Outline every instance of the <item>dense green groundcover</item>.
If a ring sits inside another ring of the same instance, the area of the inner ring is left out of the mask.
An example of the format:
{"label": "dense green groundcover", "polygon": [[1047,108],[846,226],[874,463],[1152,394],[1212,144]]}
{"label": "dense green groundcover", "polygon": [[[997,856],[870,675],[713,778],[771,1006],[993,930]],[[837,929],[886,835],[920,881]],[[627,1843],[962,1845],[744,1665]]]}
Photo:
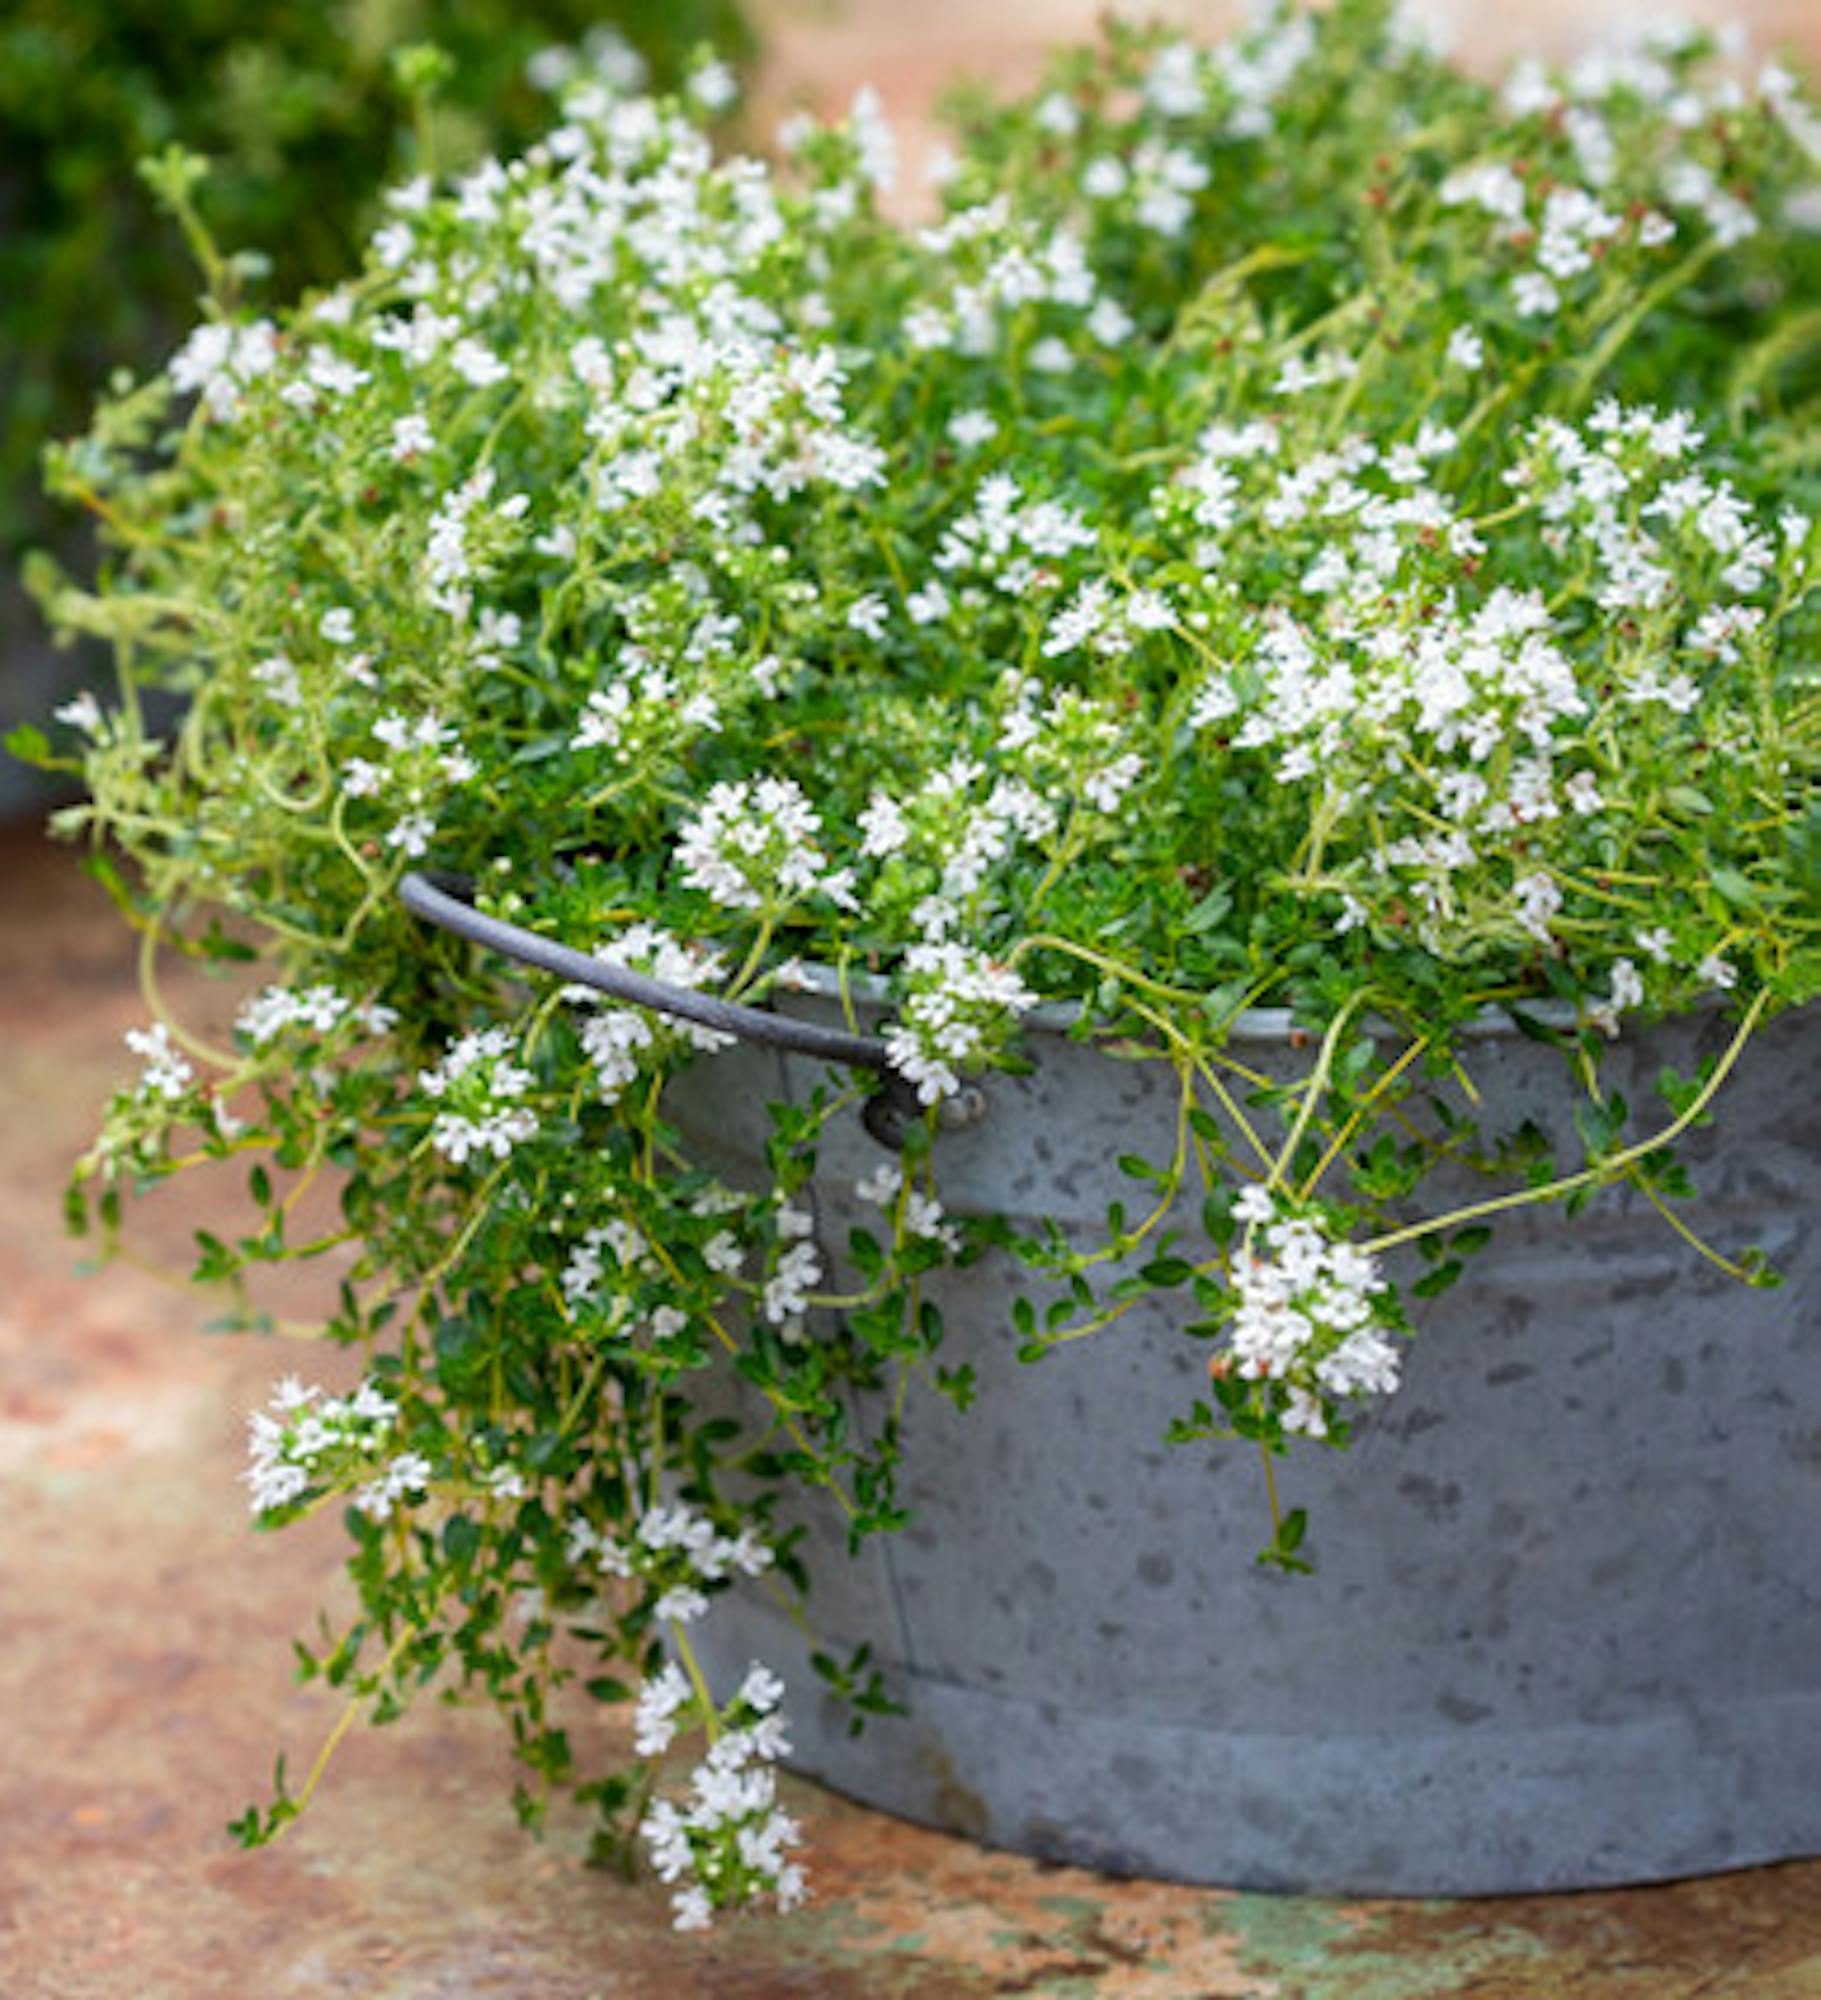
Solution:
{"label": "dense green groundcover", "polygon": [[375,0],[12,0],[0,14],[0,411],[0,552],[35,521],[33,466],[45,438],[75,429],[112,368],[151,366],[194,319],[200,283],[193,262],[139,180],[135,163],[177,143],[213,161],[204,206],[222,244],[258,249],[270,263],[269,297],[332,278],[347,267],[383,177],[408,163],[414,143],[392,56],[410,43],[435,43],[451,60],[428,123],[434,149],[448,168],[469,163],[491,145],[524,143],[548,116],[549,96],[526,72],[538,53],[607,34],[643,58],[660,86],[676,82],[683,59],[701,41],[736,59],[748,45],[740,14],[723,0]]}
{"label": "dense green groundcover", "polygon": [[[108,573],[51,593],[60,622],[114,642],[120,701],[72,703],[44,757],[82,768],[95,802],[64,816],[143,933],[153,1022],[72,1193],[72,1218],[116,1242],[125,1198],[187,1167],[239,1163],[256,1215],[201,1238],[197,1271],[258,1325],[257,1267],[338,1252],[351,1261],[321,1327],[366,1362],[351,1396],[290,1379],[255,1425],[251,1489],[262,1524],[343,1506],[360,1611],[299,1661],[384,1719],[438,1674],[499,1701],[530,1773],[522,1809],[578,1781],[615,1841],[641,1832],[685,1922],[802,1884],[770,1768],[785,1742],[775,1675],[709,1689],[689,1629],[738,1574],[806,1583],[777,1496],[807,1486],[860,1536],[899,1527],[897,1399],[976,1390],[943,1345],[930,1274],[980,1256],[1023,1258],[1031,1288],[999,1336],[1033,1362],[1161,1297],[1207,1357],[1210,1391],[1175,1427],[1182,1448],[1257,1450],[1269,1563],[1306,1568],[1303,1516],[1277,1498],[1284,1453],[1345,1443],[1356,1410],[1396,1391],[1411,1326],[1510,1207],[1629,1191],[1698,1243],[1674,1139],[1709,1112],[1758,1024],[1821,990],[1821,683],[1814,612],[1813,241],[1793,218],[1816,177],[1817,119],[1782,69],[1732,73],[1683,37],[1486,85],[1441,63],[1372,0],[1276,11],[1217,51],[1123,30],[1012,105],[968,107],[939,222],[907,230],[877,212],[893,149],[869,100],[839,128],[791,127],[778,168],[716,156],[701,127],[726,81],[712,69],[664,102],[584,79],[524,160],[396,188],[360,274],[272,321],[217,300],[164,374],[113,400],[52,471],[108,523]],[[837,1071],[815,1104],[778,1110],[763,1184],[727,1185],[666,1118],[666,1083],[719,1043],[428,932],[399,907],[400,878],[427,863],[471,875],[487,908],[623,967],[760,1003],[806,959],[882,983],[885,1049],[926,1116],[859,1193],[878,1213],[836,1263],[804,1200],[822,1129],[871,1086]],[[1020,1061],[1019,1018],[1041,997],[1178,1083],[1176,1140],[1090,1239],[944,1212],[939,1118],[971,1073]],[[1465,1025],[1496,1004],[1558,1047],[1583,1101],[1575,1156],[1481,1122]],[[1716,1005],[1730,1023],[1721,1054],[1628,1106],[1603,1061],[1628,1024]],[[196,1037],[159,1005],[157,957],[170,948],[262,968],[228,1045]],[[634,1768],[578,1773],[556,1697],[576,1677],[599,1699],[636,1699]],[[1236,1016],[1286,1006],[1309,1033],[1307,1075],[1274,1085],[1228,1048]],[[729,1365],[776,1414],[761,1438],[707,1416]],[[1440,1161],[1483,1172],[1485,1199],[1438,1215],[1422,1191]],[[822,1668],[864,1711],[891,1698],[864,1658]],[[685,1794],[665,1794],[658,1757],[698,1732],[707,1746]],[[242,1821],[254,1841],[293,1818],[321,1768]],[[147,733],[146,686],[190,695],[174,742]],[[341,1221],[305,1237],[301,1190],[334,1183]],[[883,1395],[875,1443],[844,1421],[851,1389]],[[1772,1280],[1751,1252],[1700,1246],[1741,1280]]]}

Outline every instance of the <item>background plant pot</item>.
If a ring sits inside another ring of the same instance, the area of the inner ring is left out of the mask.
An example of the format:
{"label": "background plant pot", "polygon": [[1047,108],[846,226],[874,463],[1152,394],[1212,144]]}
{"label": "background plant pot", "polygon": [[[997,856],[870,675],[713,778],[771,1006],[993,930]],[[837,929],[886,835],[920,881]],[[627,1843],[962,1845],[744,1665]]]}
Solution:
{"label": "background plant pot", "polygon": [[[999,1257],[935,1283],[949,1323],[943,1361],[973,1363],[982,1395],[966,1416],[933,1395],[912,1396],[903,1465],[914,1525],[846,1559],[832,1504],[806,1503],[816,1641],[837,1656],[867,1640],[909,1713],[852,1736],[807,1662],[807,1641],[760,1589],[720,1601],[701,1641],[718,1689],[759,1656],[789,1679],[796,1767],[870,1804],[1009,1848],[1108,1869],[1265,1889],[1426,1895],[1530,1891],[1670,1877],[1821,1851],[1821,1132],[1821,1026],[1810,1013],[1778,1020],[1756,1040],[1684,1154],[1700,1183],[1699,1226],[1721,1244],[1761,1243],[1788,1276],[1782,1290],[1749,1291],[1701,1260],[1631,1191],[1607,1191],[1575,1222],[1552,1208],[1507,1218],[1457,1289],[1424,1309],[1402,1392],[1364,1420],[1349,1454],[1304,1449],[1279,1468],[1286,1504],[1309,1506],[1318,1574],[1286,1578],[1252,1563],[1269,1532],[1258,1457],[1249,1445],[1166,1447],[1163,1431],[1203,1387],[1205,1354],[1156,1302],[1032,1366],[1016,1362],[1008,1311],[1020,1275]],[[1085,1234],[1131,1189],[1113,1164],[1122,1151],[1168,1156],[1175,1078],[1040,1031],[1033,1077],[992,1079],[987,1120],[939,1141],[939,1181],[950,1208],[1047,1215]],[[699,1064],[674,1091],[677,1122],[730,1177],[758,1184],[764,1099],[803,1098],[827,1073],[802,1059],[744,1048]],[[1575,1160],[1568,1072],[1554,1052],[1508,1035],[1478,1041],[1472,1068],[1492,1131],[1533,1116]],[[1612,1077],[1646,1131],[1666,1119],[1653,1084],[1663,1062],[1688,1071],[1729,1032],[1713,1015],[1666,1025],[1614,1050]],[[836,1271],[878,1149],[847,1113],[829,1129],[813,1194],[819,1235]],[[1280,1075],[1307,1059],[1267,1040],[1242,1053]],[[1463,1178],[1426,1187],[1425,1207],[1484,1188]]]}

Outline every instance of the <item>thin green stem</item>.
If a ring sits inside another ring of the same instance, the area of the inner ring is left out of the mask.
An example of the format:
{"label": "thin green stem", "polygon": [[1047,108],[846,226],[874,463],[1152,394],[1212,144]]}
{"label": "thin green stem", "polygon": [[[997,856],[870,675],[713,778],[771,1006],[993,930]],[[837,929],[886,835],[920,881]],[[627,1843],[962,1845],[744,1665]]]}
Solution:
{"label": "thin green stem", "polygon": [[1760,992],[1702,1089],[1678,1118],[1658,1133],[1590,1167],[1548,1183],[1479,1202],[1380,1236],[1362,1247],[1369,1254],[1377,1254],[1459,1224],[1518,1207],[1557,1198],[1624,1173],[1629,1166],[1671,1143],[1698,1119],[1736,1063],[1770,1001],[1769,990]]}

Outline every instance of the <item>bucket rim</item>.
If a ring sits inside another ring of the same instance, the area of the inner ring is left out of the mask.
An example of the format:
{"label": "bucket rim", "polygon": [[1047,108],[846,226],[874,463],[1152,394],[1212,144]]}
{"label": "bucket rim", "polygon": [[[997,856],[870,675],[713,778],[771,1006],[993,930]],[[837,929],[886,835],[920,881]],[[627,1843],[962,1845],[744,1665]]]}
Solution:
{"label": "bucket rim", "polygon": [[[801,961],[776,983],[777,994],[795,993],[839,1006],[844,998],[862,1010],[885,1014],[897,1005],[888,980],[874,972],[854,971],[845,976],[827,963]],[[1315,1031],[1298,1023],[1292,1009],[1285,1007],[1245,1008],[1228,1023],[1226,1041],[1300,1047]],[[1016,1016],[1023,1030],[1070,1037],[1083,1018],[1079,1002],[1041,1001]],[[1506,1007],[1487,1006],[1458,1025],[1456,1032],[1474,1040],[1517,1038],[1526,1032]],[[1582,1024],[1574,1006],[1557,998],[1541,998],[1523,1007],[1526,1019],[1552,1031],[1572,1033]],[[1366,1016],[1365,1031],[1381,1036],[1400,1036],[1407,1032],[1379,1016]]]}

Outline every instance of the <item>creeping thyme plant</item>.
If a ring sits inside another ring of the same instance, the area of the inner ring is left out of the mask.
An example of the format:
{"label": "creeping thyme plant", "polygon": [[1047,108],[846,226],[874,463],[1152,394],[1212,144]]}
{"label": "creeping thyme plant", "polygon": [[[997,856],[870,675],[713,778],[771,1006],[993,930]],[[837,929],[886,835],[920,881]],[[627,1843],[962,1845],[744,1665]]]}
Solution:
{"label": "creeping thyme plant", "polygon": [[[672,1887],[678,1922],[803,1887],[774,1783],[785,1695],[768,1667],[711,1688],[690,1632],[738,1578],[800,1598],[809,1583],[781,1495],[806,1486],[860,1537],[901,1525],[895,1413],[904,1384],[966,1404],[977,1386],[925,1292],[938,1265],[1022,1257],[1030,1282],[1004,1338],[1031,1361],[1162,1293],[1209,1360],[1207,1396],[1176,1427],[1186,1450],[1338,1447],[1359,1408],[1394,1392],[1418,1308],[1511,1207],[1631,1186],[1693,1239],[1674,1139],[1705,1116],[1755,1029],[1821,987],[1821,699],[1813,643],[1812,245],[1799,228],[1821,128],[1784,71],[1730,68],[1685,36],[1490,85],[1452,69],[1370,1],[1273,13],[1217,50],[1123,29],[1010,106],[966,105],[934,222],[882,219],[893,146],[868,98],[844,124],[787,126],[777,166],[718,156],[708,131],[725,77],[660,102],[579,80],[552,134],[522,159],[397,189],[361,274],[276,322],[210,316],[157,377],[106,405],[61,472],[103,511],[114,557],[99,586],[56,594],[57,619],[115,642],[120,702],[71,707],[50,758],[81,759],[94,803],[67,816],[158,955],[259,960],[228,1046],[157,1011],[73,1190],[74,1216],[114,1240],[124,1198],[194,1164],[246,1173],[257,1221],[202,1241],[198,1271],[260,1321],[256,1266],[337,1253],[338,1300],[318,1332],[365,1361],[352,1394],[289,1378],[254,1427],[251,1501],[262,1526],[342,1507],[359,1612],[302,1662],[382,1720],[438,1675],[500,1704],[528,1772],[522,1810],[573,1784]],[[707,1165],[668,1114],[674,1078],[733,1062],[724,1039],[479,952],[401,909],[400,878],[420,864],[468,875],[483,911],[668,982],[763,1005],[816,966],[834,969],[855,1030],[879,1036],[922,1117],[863,1187],[880,1218],[837,1263],[812,1224],[817,1139],[874,1081],[837,1068],[808,1103],[773,1107],[766,1159],[745,1180]],[[1024,1017],[1039,1000],[1179,1083],[1174,1151],[1125,1161],[1135,1192],[1092,1241],[943,1208],[944,1106],[1035,1051]],[[1475,1119],[1469,1025],[1497,1007],[1556,1043],[1584,1101],[1582,1157],[1552,1159]],[[1725,1016],[1720,1053],[1633,1107],[1605,1079],[1612,1038],[1701,1006]],[[556,1695],[566,1683],[637,1706],[631,1769],[577,1771]],[[1232,1024],[1257,1007],[1286,1008],[1305,1060],[1274,1080],[1234,1053]],[[1420,1193],[1441,1158],[1484,1169],[1485,1199],[1442,1215]],[[1304,1523],[1261,1491],[1265,1560],[1298,1568]],[[891,1700],[864,1656],[822,1668],[866,1712]],[[145,734],[142,687],[189,694],[173,741]],[[297,1192],[320,1175],[339,1190],[338,1225],[306,1233]],[[879,1390],[886,1418],[863,1440],[842,1419],[849,1392]],[[282,1786],[241,1828],[263,1839],[304,1802]],[[727,1375],[770,1425],[725,1421]],[[662,1754],[689,1738],[701,1761],[679,1788]],[[1749,1253],[1703,1246],[1746,1280],[1770,1279]]]}

